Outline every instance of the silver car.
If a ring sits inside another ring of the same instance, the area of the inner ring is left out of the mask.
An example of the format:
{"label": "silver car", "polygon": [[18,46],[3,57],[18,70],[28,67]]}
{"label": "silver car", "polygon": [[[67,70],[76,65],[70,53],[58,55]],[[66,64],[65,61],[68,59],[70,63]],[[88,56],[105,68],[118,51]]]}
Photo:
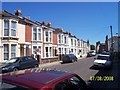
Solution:
{"label": "silver car", "polygon": [[96,59],[95,57],[94,64],[94,66],[107,68],[111,68],[112,64],[112,61],[110,59],[110,55],[104,55],[100,54],[102,55],[98,55]]}

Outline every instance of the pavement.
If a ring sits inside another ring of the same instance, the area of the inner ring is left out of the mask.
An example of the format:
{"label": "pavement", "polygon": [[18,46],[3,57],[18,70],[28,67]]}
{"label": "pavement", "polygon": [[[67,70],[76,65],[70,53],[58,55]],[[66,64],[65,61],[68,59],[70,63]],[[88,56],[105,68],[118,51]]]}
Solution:
{"label": "pavement", "polygon": [[[113,81],[107,80],[109,81],[93,81],[89,82],[91,87],[94,87],[93,90],[120,90],[120,59],[118,59],[118,56],[114,56],[113,61],[113,65],[111,70],[100,70],[93,76],[95,77],[99,77],[97,76],[105,77],[103,76],[108,77],[110,77],[108,76],[113,77]],[[60,61],[57,61],[49,63],[41,64],[40,65],[41,68],[50,67],[54,67],[55,65],[59,65],[60,63]],[[79,60],[83,59],[81,58],[82,59],[77,59]]]}
{"label": "pavement", "polygon": [[[105,77],[107,78],[103,78],[101,81],[99,80],[98,79],[90,82],[90,86],[95,88],[92,90],[120,90],[120,59],[118,59],[118,56],[114,56],[113,61],[112,69],[108,70],[99,70],[99,72],[93,77]],[[110,77],[113,77],[112,81],[111,79],[110,81]]]}
{"label": "pavement", "polygon": [[[62,61],[55,61],[53,62],[47,63],[43,63],[39,65],[40,68],[49,67],[51,66],[60,64]],[[85,58],[87,57],[82,57],[77,59],[80,60],[84,58]]]}
{"label": "pavement", "polygon": [[60,63],[60,61],[55,61],[53,62],[40,64],[39,67],[42,68],[46,67],[47,65],[48,67],[51,66],[56,65]]}

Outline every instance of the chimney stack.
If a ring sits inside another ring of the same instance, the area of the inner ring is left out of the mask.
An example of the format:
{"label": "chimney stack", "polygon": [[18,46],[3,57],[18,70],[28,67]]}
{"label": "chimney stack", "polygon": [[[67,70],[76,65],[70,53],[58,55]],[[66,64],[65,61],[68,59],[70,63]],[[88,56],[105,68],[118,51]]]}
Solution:
{"label": "chimney stack", "polygon": [[51,27],[51,22],[48,22],[47,26],[50,27]]}
{"label": "chimney stack", "polygon": [[44,22],[43,20],[42,25],[46,26],[45,20]]}
{"label": "chimney stack", "polygon": [[17,9],[15,15],[20,16],[22,16],[22,12],[19,8],[18,11]]}

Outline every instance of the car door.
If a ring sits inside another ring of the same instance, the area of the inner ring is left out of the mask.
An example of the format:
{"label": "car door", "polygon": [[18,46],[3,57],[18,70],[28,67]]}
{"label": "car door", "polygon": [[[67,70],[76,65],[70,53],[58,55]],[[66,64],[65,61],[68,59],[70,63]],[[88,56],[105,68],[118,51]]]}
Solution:
{"label": "car door", "polygon": [[74,77],[69,78],[69,84],[70,82],[69,86],[71,89],[72,90],[85,90],[86,89],[86,85],[84,81],[80,78],[76,76],[72,76]]}
{"label": "car door", "polygon": [[22,57],[20,58],[19,67],[21,69],[25,69],[29,68],[30,65],[29,64],[28,58],[26,57]]}
{"label": "car door", "polygon": [[68,80],[63,80],[59,82],[54,86],[53,90],[70,90],[69,84]]}
{"label": "car door", "polygon": [[36,61],[33,57],[28,56],[27,59],[28,57],[29,68],[33,68],[37,63],[37,59]]}

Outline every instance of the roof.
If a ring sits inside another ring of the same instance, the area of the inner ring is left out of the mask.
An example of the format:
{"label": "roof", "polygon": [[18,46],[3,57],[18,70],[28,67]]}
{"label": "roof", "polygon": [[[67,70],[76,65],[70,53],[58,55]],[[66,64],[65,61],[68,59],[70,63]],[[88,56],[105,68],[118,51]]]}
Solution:
{"label": "roof", "polygon": [[61,78],[66,76],[67,78],[67,76],[72,74],[64,72],[63,71],[49,70],[42,70],[39,68],[36,68],[32,69],[28,69],[15,72],[7,73],[6,73],[2,75],[2,79],[3,81],[7,81],[9,84],[9,82],[15,84],[13,83],[22,85],[26,86],[30,86],[36,88],[36,87],[40,87],[40,85],[45,85],[51,83],[53,81],[57,81],[55,80],[61,79]]}
{"label": "roof", "polygon": [[25,21],[24,22],[36,25],[41,25],[41,23],[35,22],[29,19],[24,17],[20,17],[11,13],[7,12],[9,11],[4,10],[2,11],[0,11],[0,15],[2,15],[2,17],[11,17],[21,20]]}
{"label": "roof", "polygon": [[0,16],[1,14],[3,18],[4,16],[7,17],[5,16],[10,17],[19,18],[19,17],[15,15],[4,10],[5,11],[0,11]]}
{"label": "roof", "polygon": [[109,40],[113,39],[114,40],[118,40],[118,36],[112,36],[114,37],[107,39]]}
{"label": "roof", "polygon": [[97,56],[109,56],[111,55],[100,54]]}

